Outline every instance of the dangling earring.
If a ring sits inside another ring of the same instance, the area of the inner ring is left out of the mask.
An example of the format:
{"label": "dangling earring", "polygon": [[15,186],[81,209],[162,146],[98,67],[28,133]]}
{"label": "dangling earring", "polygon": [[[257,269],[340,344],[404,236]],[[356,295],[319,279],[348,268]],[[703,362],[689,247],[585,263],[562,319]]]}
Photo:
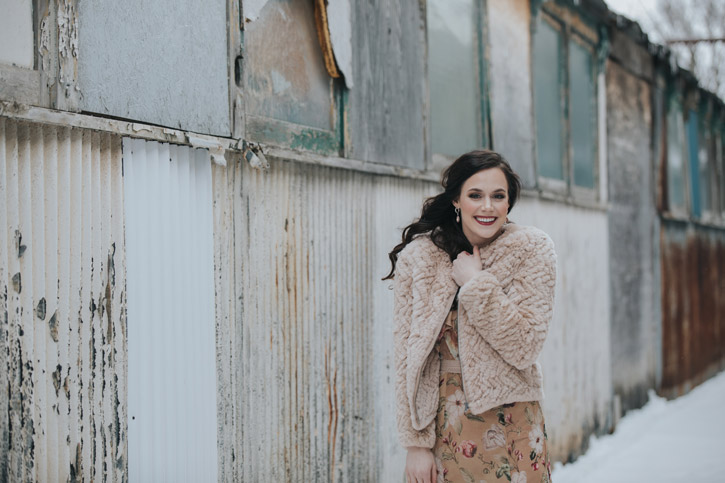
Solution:
{"label": "dangling earring", "polygon": [[456,222],[459,223],[460,223],[460,209],[459,207],[455,207],[456,218]]}

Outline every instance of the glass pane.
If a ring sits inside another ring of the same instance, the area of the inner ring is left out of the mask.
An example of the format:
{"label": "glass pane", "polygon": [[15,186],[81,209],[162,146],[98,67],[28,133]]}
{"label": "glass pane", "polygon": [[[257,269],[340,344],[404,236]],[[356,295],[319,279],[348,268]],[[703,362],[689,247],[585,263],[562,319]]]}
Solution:
{"label": "glass pane", "polygon": [[539,16],[533,44],[534,92],[535,111],[537,135],[537,151],[538,169],[541,176],[563,180],[562,108],[561,97],[560,59],[560,33]]}
{"label": "glass pane", "polygon": [[714,141],[710,127],[705,121],[706,106],[703,105],[700,111],[700,121],[698,127],[699,131],[698,144],[698,170],[700,193],[700,204],[702,212],[708,212],[716,209],[713,202],[714,193],[712,188],[716,188],[717,174],[714,168],[715,164],[715,160]]}
{"label": "glass pane", "polygon": [[574,184],[585,187],[593,188],[594,184],[596,111],[595,110],[596,102],[592,71],[592,57],[589,51],[576,42],[571,41],[569,51],[570,93],[570,113],[571,137],[573,156]]}
{"label": "glass pane", "polygon": [[245,25],[245,63],[247,86],[247,108],[249,113],[312,127],[330,130],[332,126],[331,79],[327,73],[317,35],[314,18],[313,2],[281,0],[269,0],[257,20]]}
{"label": "glass pane", "polygon": [[685,205],[684,194],[684,171],[683,148],[683,133],[684,129],[682,112],[676,100],[671,99],[669,105],[667,117],[667,181],[669,209],[678,208],[684,209]]}
{"label": "glass pane", "polygon": [[476,10],[474,0],[429,0],[427,9],[429,72],[432,149],[434,153],[456,156],[464,152],[480,147],[481,117],[479,113],[480,99],[478,84],[478,55],[476,31]]}
{"label": "glass pane", "polygon": [[698,154],[699,150],[698,123],[698,114],[694,111],[690,110],[688,114],[687,129],[687,140],[689,164],[690,171],[691,189],[692,214],[698,218],[701,214],[699,164]]}

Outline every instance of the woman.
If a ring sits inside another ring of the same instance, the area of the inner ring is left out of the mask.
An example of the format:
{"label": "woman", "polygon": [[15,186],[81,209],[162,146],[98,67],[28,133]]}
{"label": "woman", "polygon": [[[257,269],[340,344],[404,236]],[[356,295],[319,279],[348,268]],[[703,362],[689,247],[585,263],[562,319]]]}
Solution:
{"label": "woman", "polygon": [[425,201],[420,219],[403,229],[403,240],[390,254],[392,269],[387,278],[394,278],[397,417],[400,442],[407,448],[406,475],[410,483],[477,481],[546,482],[551,480],[543,416],[539,402],[543,397],[541,371],[537,361],[553,313],[556,261],[552,240],[539,229],[512,224],[506,217],[517,201],[522,183],[502,156],[492,151],[476,151],[462,155],[442,174],[444,192]]}

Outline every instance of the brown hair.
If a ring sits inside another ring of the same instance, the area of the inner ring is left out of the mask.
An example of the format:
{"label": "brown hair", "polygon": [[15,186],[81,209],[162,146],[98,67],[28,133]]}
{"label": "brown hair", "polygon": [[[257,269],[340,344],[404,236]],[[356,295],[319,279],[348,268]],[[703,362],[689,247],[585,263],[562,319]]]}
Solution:
{"label": "brown hair", "polygon": [[466,180],[480,171],[495,168],[501,169],[507,179],[509,204],[508,213],[512,209],[518,199],[521,188],[521,180],[501,154],[489,150],[477,150],[462,155],[451,164],[443,173],[441,183],[444,191],[438,195],[429,198],[424,202],[420,218],[416,221],[405,227],[402,233],[402,242],[395,247],[389,254],[392,267],[390,273],[382,280],[393,279],[398,255],[417,235],[429,233],[434,244],[446,252],[452,260],[462,251],[471,252],[473,248],[463,233],[461,226],[455,222],[455,214],[453,202],[459,198],[462,187]]}

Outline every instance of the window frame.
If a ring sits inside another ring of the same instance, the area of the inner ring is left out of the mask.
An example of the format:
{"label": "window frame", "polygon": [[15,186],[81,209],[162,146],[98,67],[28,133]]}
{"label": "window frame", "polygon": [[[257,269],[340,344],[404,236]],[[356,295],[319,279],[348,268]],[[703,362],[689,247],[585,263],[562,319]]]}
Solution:
{"label": "window frame", "polygon": [[77,51],[78,37],[78,0],[68,0],[59,3],[48,0],[32,0],[33,50],[33,68],[20,67],[0,63],[0,75],[3,79],[3,85],[0,89],[0,100],[40,107],[75,112],[80,110],[80,92],[78,88]]}
{"label": "window frame", "polygon": [[[534,52],[535,33],[539,22],[546,22],[559,34],[559,78],[561,97],[560,107],[562,142],[562,168],[564,179],[551,178],[541,174],[539,167],[538,125],[536,117],[536,106],[535,91],[536,75],[533,56],[531,62],[532,104],[534,112],[533,118],[534,130],[534,162],[538,189],[543,194],[566,199],[589,206],[601,202],[600,155],[600,146],[599,91],[599,76],[603,69],[599,61],[602,38],[595,28],[557,5],[543,5],[532,16],[531,52]],[[591,147],[593,156],[592,174],[593,178],[593,187],[575,185],[574,176],[574,159],[571,120],[571,42],[575,42],[590,54],[591,94],[591,120],[593,144]]]}

